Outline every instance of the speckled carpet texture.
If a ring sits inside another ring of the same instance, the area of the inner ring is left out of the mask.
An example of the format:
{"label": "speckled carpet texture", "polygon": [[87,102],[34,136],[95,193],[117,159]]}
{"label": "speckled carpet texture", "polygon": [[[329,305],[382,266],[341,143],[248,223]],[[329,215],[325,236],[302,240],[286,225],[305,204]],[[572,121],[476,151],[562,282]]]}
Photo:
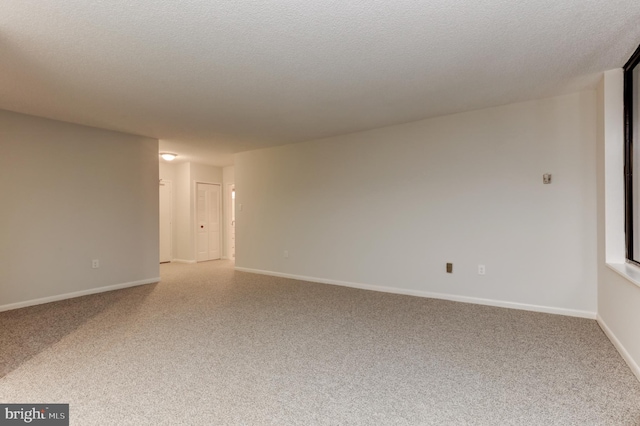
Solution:
{"label": "speckled carpet texture", "polygon": [[69,403],[71,425],[550,425],[640,425],[640,384],[595,322],[590,320],[383,293],[235,272],[230,261],[213,261],[194,265],[174,264],[161,265],[161,283],[0,313],[0,401],[18,403]]}

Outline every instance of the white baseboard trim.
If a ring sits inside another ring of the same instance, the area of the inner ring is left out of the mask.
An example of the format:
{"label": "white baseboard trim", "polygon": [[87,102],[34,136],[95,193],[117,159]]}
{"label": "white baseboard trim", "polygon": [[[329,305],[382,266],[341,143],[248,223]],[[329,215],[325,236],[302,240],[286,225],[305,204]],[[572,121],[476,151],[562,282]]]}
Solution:
{"label": "white baseboard trim", "polygon": [[94,294],[116,290],[131,287],[160,282],[160,277],[159,277],[136,281],[101,287],[58,295],[35,299],[0,306],[0,312],[11,310],[47,303],[74,298]]}
{"label": "white baseboard trim", "polygon": [[239,271],[299,280],[325,284],[335,285],[382,292],[414,296],[437,299],[476,304],[537,312],[555,314],[591,319],[596,319],[596,313],[594,312],[527,304],[489,299],[430,292],[358,283],[304,276],[240,267],[235,266],[235,270]]}
{"label": "white baseboard trim", "polygon": [[597,322],[603,331],[623,358],[636,377],[640,382],[640,367],[637,363],[618,339],[613,332],[608,326],[604,320],[600,315],[597,315]]}
{"label": "white baseboard trim", "polygon": [[172,262],[177,263],[191,264],[195,264],[196,262],[195,260],[191,260],[177,259],[172,259],[171,263]]}

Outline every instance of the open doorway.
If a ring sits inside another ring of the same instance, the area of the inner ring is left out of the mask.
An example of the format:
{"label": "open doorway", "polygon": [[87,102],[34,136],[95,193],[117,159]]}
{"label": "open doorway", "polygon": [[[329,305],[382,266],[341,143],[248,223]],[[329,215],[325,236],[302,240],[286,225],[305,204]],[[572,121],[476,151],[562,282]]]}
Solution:
{"label": "open doorway", "polygon": [[230,188],[228,184],[233,183],[233,166],[223,168],[190,162],[169,163],[160,159],[159,169],[160,189],[160,255],[161,263],[170,262],[190,264],[205,260],[232,259],[229,248],[229,226],[231,213]]}

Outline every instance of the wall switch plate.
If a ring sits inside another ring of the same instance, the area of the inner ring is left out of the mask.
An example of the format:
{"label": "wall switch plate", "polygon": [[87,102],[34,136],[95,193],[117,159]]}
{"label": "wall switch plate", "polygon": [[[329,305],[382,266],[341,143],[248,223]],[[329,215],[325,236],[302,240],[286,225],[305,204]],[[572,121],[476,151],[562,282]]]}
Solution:
{"label": "wall switch plate", "polygon": [[446,272],[448,273],[452,273],[453,268],[453,264],[451,263],[447,263],[446,266]]}
{"label": "wall switch plate", "polygon": [[545,173],[543,176],[543,183],[546,184],[551,184],[552,179],[552,175],[549,173]]}
{"label": "wall switch plate", "polygon": [[478,275],[485,275],[486,271],[485,265],[478,264]]}
{"label": "wall switch plate", "polygon": [[93,261],[92,259],[92,269],[96,269],[99,268],[99,261],[98,259],[94,259]]}
{"label": "wall switch plate", "polygon": [[289,254],[288,250],[284,250],[283,256],[285,257],[283,258],[289,258]]}

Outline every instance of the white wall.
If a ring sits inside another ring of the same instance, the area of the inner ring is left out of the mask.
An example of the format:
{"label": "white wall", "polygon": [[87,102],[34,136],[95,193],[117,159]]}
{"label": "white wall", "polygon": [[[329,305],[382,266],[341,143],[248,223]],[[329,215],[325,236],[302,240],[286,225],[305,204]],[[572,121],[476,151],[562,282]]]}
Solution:
{"label": "white wall", "polygon": [[[202,182],[211,183],[222,184],[223,178],[222,168],[213,166],[200,164],[196,163],[190,163],[192,180],[195,182]],[[195,191],[195,185],[194,188]]]}
{"label": "white wall", "polygon": [[640,380],[640,268],[624,264],[625,254],[624,214],[623,147],[624,142],[623,127],[623,74],[621,69],[606,72],[598,88],[598,141],[597,145],[598,163],[598,322],[609,336],[636,375]]}
{"label": "white wall", "polygon": [[192,215],[191,202],[192,204],[191,183],[191,172],[190,163],[181,163],[175,165],[175,176],[176,182],[174,194],[175,212],[175,233],[174,260],[191,261],[195,261],[192,236],[193,232],[191,219]]}
{"label": "white wall", "polygon": [[234,183],[235,179],[235,167],[233,166],[227,166],[223,168],[223,181],[227,183]]}
{"label": "white wall", "polygon": [[165,180],[174,181],[176,177],[176,164],[167,162],[163,160],[159,160],[159,178]]}
{"label": "white wall", "polygon": [[176,257],[179,233],[178,232],[178,224],[176,219],[178,214],[176,199],[177,183],[176,179],[177,173],[177,164],[167,162],[164,160],[159,160],[159,178],[165,181],[170,181],[172,186],[172,204],[171,208],[172,222],[172,231],[171,240],[172,246],[171,248],[172,258]]}
{"label": "white wall", "polygon": [[[0,181],[3,187],[0,211],[0,310],[13,308],[56,299],[68,294],[76,295],[94,292],[108,286],[157,281],[159,276],[158,231],[158,140],[86,127],[4,111],[0,111],[0,145],[4,151],[0,159]],[[91,269],[91,259],[100,259],[100,269]]]}
{"label": "white wall", "polygon": [[[242,153],[235,156],[236,207],[237,231],[237,269],[272,272],[349,285],[365,285],[387,290],[591,317],[596,317],[596,174],[595,170],[596,92],[589,92],[480,110],[322,140]],[[553,173],[553,184],[543,185],[542,174]],[[454,262],[454,274],[445,274],[445,262]],[[477,275],[477,264],[486,264],[486,276]],[[289,250],[289,259],[283,257],[283,250]]]}

